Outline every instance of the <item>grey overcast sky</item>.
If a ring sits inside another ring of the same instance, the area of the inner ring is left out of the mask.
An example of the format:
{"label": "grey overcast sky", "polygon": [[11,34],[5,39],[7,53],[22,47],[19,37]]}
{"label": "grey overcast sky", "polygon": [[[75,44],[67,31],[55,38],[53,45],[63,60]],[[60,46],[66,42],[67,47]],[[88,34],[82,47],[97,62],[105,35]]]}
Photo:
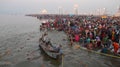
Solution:
{"label": "grey overcast sky", "polygon": [[45,9],[50,13],[56,13],[58,12],[58,8],[60,5],[63,9],[63,10],[68,12],[71,13],[73,12],[74,4],[78,4],[78,8],[80,13],[87,13],[92,12],[98,9],[102,8],[106,8],[107,12],[110,13],[115,13],[117,11],[117,7],[120,6],[120,0],[0,0],[0,14],[20,14],[35,13],[40,13],[41,10]]}

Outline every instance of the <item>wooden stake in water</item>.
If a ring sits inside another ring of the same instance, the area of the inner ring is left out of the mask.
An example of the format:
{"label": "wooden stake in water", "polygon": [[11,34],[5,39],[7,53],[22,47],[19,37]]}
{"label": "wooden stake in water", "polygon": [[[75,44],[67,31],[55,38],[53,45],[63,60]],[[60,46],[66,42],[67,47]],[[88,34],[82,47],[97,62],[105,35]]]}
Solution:
{"label": "wooden stake in water", "polygon": [[64,64],[63,60],[64,58],[62,54],[62,67],[63,67],[63,62]]}

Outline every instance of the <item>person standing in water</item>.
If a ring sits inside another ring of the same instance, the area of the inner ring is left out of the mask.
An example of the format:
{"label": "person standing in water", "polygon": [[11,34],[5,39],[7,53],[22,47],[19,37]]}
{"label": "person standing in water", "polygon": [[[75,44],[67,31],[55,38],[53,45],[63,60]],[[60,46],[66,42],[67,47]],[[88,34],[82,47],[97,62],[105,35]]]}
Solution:
{"label": "person standing in water", "polygon": [[113,42],[114,52],[116,55],[117,53],[117,52],[120,46],[119,45],[117,42]]}

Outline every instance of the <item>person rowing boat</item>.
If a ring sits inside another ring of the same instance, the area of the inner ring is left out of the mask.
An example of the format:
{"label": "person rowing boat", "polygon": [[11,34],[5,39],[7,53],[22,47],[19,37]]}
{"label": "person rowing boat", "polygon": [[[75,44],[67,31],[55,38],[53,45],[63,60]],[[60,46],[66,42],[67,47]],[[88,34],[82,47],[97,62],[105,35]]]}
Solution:
{"label": "person rowing boat", "polygon": [[63,52],[61,48],[62,48],[62,45],[57,46],[59,47],[53,47],[53,49],[54,51],[60,53],[58,54],[63,54]]}
{"label": "person rowing boat", "polygon": [[50,40],[47,35],[48,34],[43,34],[43,36],[41,37],[39,41],[40,41],[39,44],[40,42],[39,46],[41,49],[42,47],[42,49],[46,54],[52,58],[57,59],[60,57],[61,59],[63,52],[61,48],[63,46],[60,45],[57,47],[53,45],[52,44]]}

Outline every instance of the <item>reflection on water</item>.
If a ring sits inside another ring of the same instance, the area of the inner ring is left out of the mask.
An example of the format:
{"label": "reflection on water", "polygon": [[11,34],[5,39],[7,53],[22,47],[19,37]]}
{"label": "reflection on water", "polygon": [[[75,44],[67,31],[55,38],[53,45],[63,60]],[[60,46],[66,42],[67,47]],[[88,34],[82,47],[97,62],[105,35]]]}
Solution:
{"label": "reflection on water", "polygon": [[28,61],[23,61],[25,62],[20,62],[20,63],[15,65],[15,67],[39,67],[40,65],[40,64]]}
{"label": "reflection on water", "polygon": [[59,67],[61,65],[61,61],[60,60],[56,60],[51,58],[47,55],[40,49],[42,51],[40,52],[43,57],[43,59],[42,60],[46,62],[48,62],[56,67]]}
{"label": "reflection on water", "polygon": [[[44,32],[39,32],[39,27],[40,23],[39,23],[40,21],[35,18],[22,16],[0,16],[0,52],[0,67],[36,67],[42,67],[40,66],[49,67],[62,67],[62,62],[57,61],[50,58],[46,55],[40,50],[37,50],[40,48],[38,47],[39,41],[38,43],[41,33],[43,33]],[[120,60],[120,59],[119,59],[108,57],[101,55],[96,54],[91,52],[80,49],[74,49],[74,47],[69,46],[68,43],[67,38],[64,32],[50,31],[49,34],[48,34],[51,39],[51,41],[54,45],[61,44],[65,55],[63,59],[63,66],[66,67],[120,67],[120,63],[119,65]]]}

